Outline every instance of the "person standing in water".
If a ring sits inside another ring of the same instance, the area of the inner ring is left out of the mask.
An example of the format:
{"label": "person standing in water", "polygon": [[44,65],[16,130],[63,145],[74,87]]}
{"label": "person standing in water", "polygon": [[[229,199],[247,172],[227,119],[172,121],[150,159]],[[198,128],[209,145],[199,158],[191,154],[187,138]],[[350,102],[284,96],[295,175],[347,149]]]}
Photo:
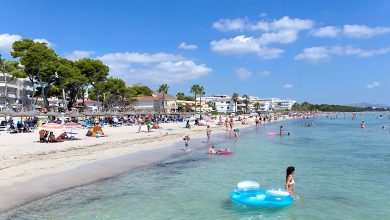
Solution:
{"label": "person standing in water", "polygon": [[259,127],[260,120],[257,118],[257,115],[255,119],[256,127]]}
{"label": "person standing in water", "polygon": [[190,151],[189,144],[189,142],[190,138],[187,134],[183,139],[185,143],[185,147],[186,147],[185,151]]}
{"label": "person standing in water", "polygon": [[282,136],[284,132],[283,126],[280,126],[280,135]]}
{"label": "person standing in water", "polygon": [[207,125],[206,133],[207,135],[207,141],[210,145],[211,135],[211,131],[213,130],[210,129],[210,125]]}
{"label": "person standing in water", "polygon": [[290,194],[291,196],[295,195],[293,193],[293,190],[295,182],[293,178],[294,173],[295,171],[295,167],[293,166],[291,166],[286,169],[286,181],[285,188]]}
{"label": "person standing in water", "polygon": [[365,123],[366,122],[362,121],[361,126],[361,128],[365,128]]}

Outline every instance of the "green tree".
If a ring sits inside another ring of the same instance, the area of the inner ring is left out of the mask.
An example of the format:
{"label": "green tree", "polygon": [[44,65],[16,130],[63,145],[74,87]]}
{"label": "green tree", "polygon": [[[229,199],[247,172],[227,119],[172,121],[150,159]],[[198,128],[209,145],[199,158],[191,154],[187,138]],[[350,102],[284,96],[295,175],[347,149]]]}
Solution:
{"label": "green tree", "polygon": [[88,58],[86,58],[75,61],[75,64],[80,71],[80,73],[86,77],[87,79],[87,83],[82,87],[83,101],[83,107],[84,105],[85,95],[84,95],[87,88],[90,84],[93,87],[95,87],[96,83],[102,82],[106,81],[109,73],[109,67],[103,64],[100,60],[96,60]]}
{"label": "green tree", "polygon": [[260,104],[259,102],[255,102],[254,105],[254,106],[257,112],[258,110],[259,112]]}
{"label": "green tree", "polygon": [[195,103],[195,113],[196,111],[196,105],[197,107],[196,102],[197,104],[196,98],[199,93],[200,87],[200,85],[196,84],[192,86],[190,92],[191,93],[195,94],[194,95]]}
{"label": "green tree", "polygon": [[250,100],[248,95],[243,95],[243,101],[242,101],[245,105],[245,112],[247,115],[249,108]]}
{"label": "green tree", "polygon": [[202,112],[202,98],[205,94],[204,87],[203,86],[199,86],[198,89],[198,94],[200,98],[200,115]]}
{"label": "green tree", "polygon": [[61,91],[60,92],[65,106],[69,111],[73,107],[77,99],[77,96],[85,85],[88,83],[87,77],[81,73],[80,69],[78,69],[74,62],[66,59],[60,58],[58,61],[57,71],[58,81],[58,87]]}
{"label": "green tree", "polygon": [[167,84],[164,84],[160,85],[160,86],[158,90],[159,93],[162,93],[163,97],[163,103],[162,101],[163,107],[163,111],[166,112],[165,105],[165,96],[168,92],[169,86]]}
{"label": "green tree", "polygon": [[185,94],[181,92],[177,93],[176,96],[177,100],[185,100]]}
{"label": "green tree", "polygon": [[57,59],[57,55],[52,49],[48,47],[46,43],[35,42],[29,39],[24,39],[21,41],[14,41],[11,54],[15,58],[19,58],[21,63],[24,67],[24,71],[34,86],[34,82],[38,82],[41,88],[41,92],[45,107],[49,111],[49,103],[47,97],[47,93],[55,82],[56,78],[55,65]]}
{"label": "green tree", "polygon": [[233,102],[234,100],[235,106],[235,113],[237,113],[237,105],[238,97],[239,97],[238,93],[233,93],[232,98]]}
{"label": "green tree", "polygon": [[129,97],[146,96],[150,96],[154,93],[153,92],[148,86],[144,85],[133,85],[128,87],[128,91],[127,92]]}

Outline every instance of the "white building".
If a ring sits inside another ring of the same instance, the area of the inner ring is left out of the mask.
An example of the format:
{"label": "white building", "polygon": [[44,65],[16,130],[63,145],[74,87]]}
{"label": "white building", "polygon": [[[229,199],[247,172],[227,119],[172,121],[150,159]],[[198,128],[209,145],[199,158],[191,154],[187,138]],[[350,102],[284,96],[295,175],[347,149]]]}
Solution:
{"label": "white building", "polygon": [[225,97],[227,98],[221,98],[214,101],[215,111],[219,113],[232,113],[236,112],[236,107],[235,102],[229,97]]}
{"label": "white building", "polygon": [[172,112],[176,112],[177,110],[177,106],[176,99],[174,96],[167,94],[164,95],[164,99],[162,93],[158,93],[156,94],[151,95],[153,96],[148,96],[134,97],[135,101],[134,105],[135,109],[140,110],[151,111],[155,111],[160,112],[158,111],[163,111],[163,105],[165,108],[165,112],[169,113]]}
{"label": "white building", "polygon": [[22,78],[14,78],[7,73],[0,73],[0,108],[9,107],[14,108],[18,108],[27,107],[31,105],[31,95],[33,91],[32,83],[28,79]]}
{"label": "white building", "polygon": [[197,96],[196,99],[197,102],[199,102],[201,98],[202,102],[208,103],[209,102],[213,102],[219,99],[224,98],[229,98],[229,96],[225,95],[214,95],[210,96],[205,96],[201,97]]}
{"label": "white building", "polygon": [[256,101],[260,103],[260,111],[270,111],[287,110],[291,110],[292,106],[297,102],[294,100],[288,99],[270,98],[261,98],[257,100]]}

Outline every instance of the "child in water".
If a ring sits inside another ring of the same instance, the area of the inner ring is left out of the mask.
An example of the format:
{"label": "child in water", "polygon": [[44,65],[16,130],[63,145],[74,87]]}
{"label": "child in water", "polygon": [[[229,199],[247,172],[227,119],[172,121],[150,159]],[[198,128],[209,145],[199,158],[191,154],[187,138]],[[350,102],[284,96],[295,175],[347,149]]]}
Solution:
{"label": "child in water", "polygon": [[185,147],[186,147],[185,151],[190,151],[191,149],[189,147],[189,142],[190,138],[187,134],[183,139],[185,143]]}

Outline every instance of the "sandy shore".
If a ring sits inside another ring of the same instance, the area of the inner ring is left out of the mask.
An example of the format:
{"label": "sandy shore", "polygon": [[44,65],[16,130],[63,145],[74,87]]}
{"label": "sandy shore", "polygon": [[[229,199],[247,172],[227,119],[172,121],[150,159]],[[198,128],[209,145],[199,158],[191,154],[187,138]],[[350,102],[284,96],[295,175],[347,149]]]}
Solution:
{"label": "sandy shore", "polygon": [[[202,138],[206,141],[205,126],[194,126],[190,129],[183,128],[186,123],[169,123],[161,125],[161,128],[147,134],[145,125],[141,133],[137,133],[139,126],[107,127],[102,128],[109,137],[94,138],[85,136],[86,129],[73,130],[81,140],[69,141],[58,143],[38,143],[38,131],[24,134],[7,134],[2,132],[0,136],[0,187],[0,212],[63,190],[96,181],[100,179],[114,176],[140,166],[144,166],[161,160],[178,153],[184,153],[179,146],[184,146],[182,138],[187,134],[192,138]],[[227,132],[224,126],[217,126],[215,121],[210,123],[212,130],[212,135]],[[235,123],[235,127],[243,128],[255,125],[254,119],[248,119],[249,125],[243,125],[239,122]],[[104,169],[97,169],[99,172],[87,172],[93,166],[99,166]],[[130,157],[123,161],[119,158]],[[10,202],[10,198],[15,198]]]}

